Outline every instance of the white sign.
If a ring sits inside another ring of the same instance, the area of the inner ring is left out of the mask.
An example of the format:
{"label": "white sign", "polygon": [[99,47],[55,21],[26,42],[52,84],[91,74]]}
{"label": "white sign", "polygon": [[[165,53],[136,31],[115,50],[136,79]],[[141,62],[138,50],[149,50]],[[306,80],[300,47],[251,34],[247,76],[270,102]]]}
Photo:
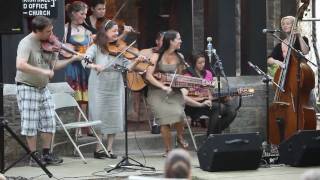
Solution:
{"label": "white sign", "polygon": [[38,16],[46,16],[52,18],[57,17],[57,0],[22,0],[23,6],[23,13],[24,15],[29,17]]}

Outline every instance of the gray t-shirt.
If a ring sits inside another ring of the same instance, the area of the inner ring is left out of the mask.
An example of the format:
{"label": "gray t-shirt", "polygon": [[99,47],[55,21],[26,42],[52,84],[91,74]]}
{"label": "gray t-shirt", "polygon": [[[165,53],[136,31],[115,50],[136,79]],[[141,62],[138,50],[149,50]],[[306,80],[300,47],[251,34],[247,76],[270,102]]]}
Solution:
{"label": "gray t-shirt", "polygon": [[[57,54],[55,53],[48,53],[44,52],[41,48],[41,42],[33,36],[35,35],[31,33],[21,40],[18,46],[17,52],[17,56],[16,60],[18,61],[22,59],[28,59],[27,63],[33,66],[45,69],[50,69],[49,62],[50,61],[57,59]],[[37,87],[45,87],[49,81],[49,77],[41,74],[33,74],[27,73],[17,70],[15,80],[17,82],[25,83],[26,84]]]}

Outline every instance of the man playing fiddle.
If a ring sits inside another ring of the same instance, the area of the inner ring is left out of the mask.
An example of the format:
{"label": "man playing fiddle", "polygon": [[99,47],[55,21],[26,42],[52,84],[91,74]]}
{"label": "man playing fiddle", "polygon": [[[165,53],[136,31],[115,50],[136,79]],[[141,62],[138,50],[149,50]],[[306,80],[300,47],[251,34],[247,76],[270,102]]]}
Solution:
{"label": "man playing fiddle", "polygon": [[[54,113],[54,108],[51,95],[47,86],[48,82],[54,75],[54,70],[60,69],[73,62],[82,59],[80,56],[75,56],[67,60],[57,61],[57,53],[49,52],[45,52],[41,47],[41,42],[49,39],[52,34],[53,25],[49,19],[43,16],[36,16],[31,23],[32,32],[20,41],[17,51],[16,66],[17,70],[15,79],[17,86],[17,98],[19,109],[21,116],[21,134],[26,136],[27,143],[29,148],[32,153],[39,158],[43,164],[58,164],[62,162],[62,160],[51,153],[49,151],[53,133],[55,133],[56,127]],[[36,145],[37,143],[37,132],[40,131],[41,135],[43,151],[41,156],[37,151]],[[35,161],[31,158],[30,165],[36,165]]]}

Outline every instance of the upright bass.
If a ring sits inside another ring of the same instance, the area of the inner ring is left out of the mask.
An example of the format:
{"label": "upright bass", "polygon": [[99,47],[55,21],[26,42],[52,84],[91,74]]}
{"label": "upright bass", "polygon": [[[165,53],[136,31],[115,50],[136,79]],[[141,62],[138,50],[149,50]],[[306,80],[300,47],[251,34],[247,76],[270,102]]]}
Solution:
{"label": "upright bass", "polygon": [[[276,88],[274,100],[269,108],[268,137],[269,143],[274,144],[278,144],[287,139],[299,130],[312,130],[316,128],[316,117],[314,108],[308,104],[311,90],[315,87],[315,79],[313,71],[307,63],[306,60],[298,56],[299,55],[288,46],[288,50],[284,61],[285,67],[283,68],[279,67],[276,72],[273,80],[278,83],[280,88]],[[293,45],[296,39],[294,32],[297,26],[298,21],[302,19],[303,15],[309,4],[309,0],[300,0],[303,4],[298,10],[295,20],[293,24],[289,38],[289,46]]]}

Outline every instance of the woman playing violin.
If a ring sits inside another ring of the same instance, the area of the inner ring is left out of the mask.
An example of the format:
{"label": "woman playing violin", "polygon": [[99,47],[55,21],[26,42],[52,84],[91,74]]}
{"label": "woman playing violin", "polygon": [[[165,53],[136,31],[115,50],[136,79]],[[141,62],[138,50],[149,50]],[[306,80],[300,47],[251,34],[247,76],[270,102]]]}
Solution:
{"label": "woman playing violin", "polygon": [[[92,15],[88,16],[83,24],[84,27],[90,31],[94,35],[91,37],[95,38],[95,34],[97,33],[97,30],[107,19],[105,16],[106,12],[106,4],[105,0],[91,0],[90,3],[90,10],[92,11]],[[123,39],[128,33],[134,31],[134,29],[130,26],[123,25],[123,32],[119,37],[119,39]]]}
{"label": "woman playing violin", "polygon": [[182,54],[178,53],[177,50],[179,50],[182,42],[180,34],[176,31],[170,30],[164,33],[163,44],[158,53],[154,53],[151,58],[151,62],[155,65],[148,67],[146,77],[151,84],[149,88],[147,100],[153,112],[156,119],[161,126],[161,132],[163,139],[165,147],[165,152],[164,157],[171,149],[171,140],[170,125],[173,125],[177,131],[177,140],[179,145],[183,148],[188,148],[188,143],[183,139],[185,113],[184,111],[185,101],[191,105],[200,107],[203,106],[210,106],[212,101],[205,101],[201,103],[197,102],[186,96],[187,94],[187,89],[173,88],[165,85],[154,77],[154,73],[160,72],[167,73],[173,73],[182,74],[184,69],[183,58]]}
{"label": "woman playing violin", "polygon": [[[83,23],[86,17],[87,11],[87,5],[80,1],[75,1],[67,7],[67,12],[70,22],[65,25],[65,36],[64,38],[65,42],[74,46],[74,50],[80,53],[84,53],[86,48],[90,45],[92,41],[91,36],[91,32],[82,26]],[[83,112],[87,113],[88,95],[88,86],[89,70],[82,67],[81,62],[75,62],[70,64],[66,67],[65,74],[67,83],[71,86],[75,93],[75,98],[82,108]],[[77,135],[81,136],[81,131],[79,130]],[[80,116],[77,117],[80,118]]]}
{"label": "woman playing violin", "polygon": [[[276,65],[282,67],[280,68],[284,68],[285,65],[283,61],[286,56],[288,49],[287,45],[283,43],[278,43],[274,48],[271,55],[267,57],[267,61],[269,65]],[[300,51],[305,55],[309,53],[310,49],[308,44],[308,40],[304,35],[303,38],[299,32],[295,32],[296,38],[293,47]],[[287,44],[289,42],[289,38],[293,24],[295,20],[295,17],[291,16],[286,16],[281,19],[281,27],[286,37],[284,40]]]}
{"label": "woman playing violin", "polygon": [[116,54],[111,53],[110,50],[113,43],[118,40],[118,25],[113,21],[107,20],[102,27],[98,30],[96,38],[93,45],[86,51],[86,56],[93,62],[85,66],[91,69],[89,80],[89,100],[90,102],[89,107],[90,117],[94,119],[98,119],[103,122],[100,128],[101,136],[107,135],[107,150],[109,151],[109,155],[105,154],[98,145],[93,157],[98,158],[116,158],[117,156],[113,154],[112,147],[115,135],[115,134],[123,131],[124,118],[125,96],[122,72],[116,69],[114,65],[118,65],[124,68],[131,70],[140,62],[145,60],[145,57],[139,56],[134,60],[130,61],[123,57],[117,58],[115,57],[120,51]]}
{"label": "woman playing violin", "polygon": [[103,21],[105,20],[105,11],[106,13],[105,4],[105,0],[91,0],[90,3],[90,8],[92,12],[92,15],[89,16],[85,19],[84,26],[85,27],[93,33],[91,34],[96,34],[97,32],[97,25],[98,25]]}

